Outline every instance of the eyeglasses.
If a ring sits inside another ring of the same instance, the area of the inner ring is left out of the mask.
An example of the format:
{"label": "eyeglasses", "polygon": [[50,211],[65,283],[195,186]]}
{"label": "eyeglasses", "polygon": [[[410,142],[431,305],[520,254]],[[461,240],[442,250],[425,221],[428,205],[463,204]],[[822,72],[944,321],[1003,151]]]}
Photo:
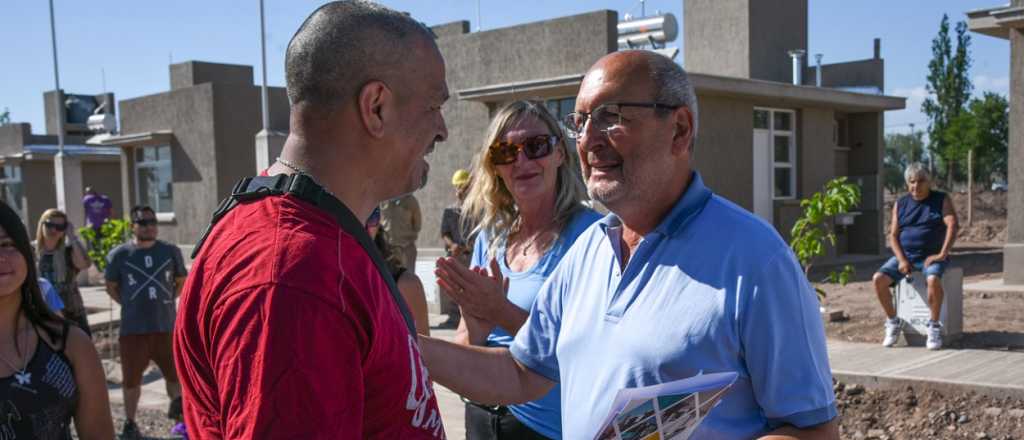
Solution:
{"label": "eyeglasses", "polygon": [[490,146],[489,151],[489,160],[494,165],[504,165],[514,163],[517,159],[520,150],[522,151],[528,159],[540,159],[552,153],[554,146],[558,143],[559,137],[552,135],[540,135],[525,140],[521,143],[513,143],[501,141],[497,141]]}
{"label": "eyeglasses", "polygon": [[66,223],[62,223],[44,222],[45,227],[52,229],[56,231],[64,231],[68,228]]}
{"label": "eyeglasses", "polygon": [[590,121],[598,131],[611,134],[621,129],[625,121],[630,121],[621,114],[621,108],[634,107],[675,110],[681,105],[671,105],[659,103],[637,103],[625,102],[623,103],[608,103],[597,107],[591,112],[575,112],[567,114],[564,120],[569,136],[575,139],[582,137],[585,131],[587,122]]}
{"label": "eyeglasses", "polygon": [[141,227],[152,226],[157,224],[157,220],[155,219],[138,219],[133,222]]}

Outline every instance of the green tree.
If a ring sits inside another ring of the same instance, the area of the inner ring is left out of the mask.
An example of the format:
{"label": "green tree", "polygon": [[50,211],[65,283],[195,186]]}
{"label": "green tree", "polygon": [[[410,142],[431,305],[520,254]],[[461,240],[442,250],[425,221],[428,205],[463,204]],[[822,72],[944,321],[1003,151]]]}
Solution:
{"label": "green tree", "polygon": [[991,183],[993,175],[998,175],[1002,180],[1007,178],[1009,121],[1009,111],[1008,100],[1003,96],[996,93],[986,92],[983,97],[973,99],[968,106],[969,112],[973,117],[974,129],[972,133],[975,137],[972,143],[975,147],[975,170],[974,175],[977,180],[987,183]]}
{"label": "green tree", "polygon": [[893,133],[885,136],[885,153],[883,161],[884,171],[884,186],[891,193],[896,193],[902,191],[905,185],[903,173],[907,166],[914,162],[921,162],[924,157],[923,132],[916,132],[909,134],[899,134]]}
{"label": "green tree", "polygon": [[5,107],[3,112],[0,112],[0,125],[6,125],[10,123],[10,114],[9,109]]}
{"label": "green tree", "polygon": [[968,73],[971,63],[969,48],[971,39],[964,21],[956,22],[956,46],[954,50],[950,37],[948,16],[944,14],[940,24],[939,32],[932,42],[932,58],[928,65],[928,72],[926,88],[930,95],[922,105],[922,111],[929,117],[929,150],[933,157],[939,158],[946,169],[946,184],[952,183],[956,165],[963,148],[950,143],[950,137],[945,133],[952,123],[964,110],[973,89]]}
{"label": "green tree", "polygon": [[[981,98],[975,98],[970,101],[966,110],[952,119],[944,134],[950,155],[963,164],[969,151],[974,151],[974,181],[990,183],[994,174],[1005,178],[1007,171],[1008,137],[1008,100],[997,93],[986,92]],[[964,177],[967,173],[966,168],[957,174]]]}

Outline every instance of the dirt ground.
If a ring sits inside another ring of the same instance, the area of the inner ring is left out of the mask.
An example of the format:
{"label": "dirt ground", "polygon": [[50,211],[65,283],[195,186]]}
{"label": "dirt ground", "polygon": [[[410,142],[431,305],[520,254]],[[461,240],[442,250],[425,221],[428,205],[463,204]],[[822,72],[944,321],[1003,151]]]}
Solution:
{"label": "dirt ground", "polygon": [[[169,434],[174,424],[173,420],[166,418],[165,412],[149,409],[138,409],[136,415],[136,422],[142,435],[142,440],[162,440],[180,439],[183,437]],[[111,408],[114,424],[115,434],[116,438],[120,438],[120,434],[124,420],[124,407],[120,404],[112,404]],[[72,429],[73,438],[79,438],[76,432]]]}
{"label": "dirt ground", "polygon": [[[1017,292],[996,292],[964,291],[963,339],[949,346],[956,348],[1003,349],[1024,350],[1024,290]],[[860,342],[880,342],[883,334],[884,314],[879,304],[870,278],[882,261],[856,264],[854,281],[842,287],[836,284],[822,283],[815,284],[827,292],[827,297],[823,303],[828,311],[843,311],[848,318],[844,321],[826,323],[826,330],[829,338]],[[963,269],[965,283],[1001,277],[1002,269],[1002,248],[992,245],[968,245],[956,246],[951,256],[952,264]]]}
{"label": "dirt ground", "polygon": [[1024,439],[1024,401],[1011,399],[1000,399],[969,393],[944,394],[933,390],[916,390],[910,387],[895,389],[867,390],[858,385],[847,385],[838,382],[835,387],[840,417],[840,439],[874,439],[878,440],[899,439],[950,439],[1001,440]]}

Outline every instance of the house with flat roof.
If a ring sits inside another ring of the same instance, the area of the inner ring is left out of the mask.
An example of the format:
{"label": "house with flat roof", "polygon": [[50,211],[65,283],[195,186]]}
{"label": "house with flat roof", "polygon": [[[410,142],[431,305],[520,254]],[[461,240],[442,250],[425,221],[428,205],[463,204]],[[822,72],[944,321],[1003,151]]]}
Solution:
{"label": "house with flat roof", "polygon": [[[684,4],[683,64],[689,73],[698,98],[700,125],[695,151],[696,167],[713,190],[774,224],[785,237],[800,213],[799,200],[820,190],[830,178],[848,176],[862,187],[863,199],[850,225],[841,227],[836,253],[878,254],[883,250],[881,177],[885,111],[905,108],[905,98],[884,96],[884,64],[877,39],[869,59],[820,66],[822,84],[817,86],[818,66],[810,67],[803,58],[795,70],[789,51],[807,49],[807,0],[788,0],[770,3],[750,0],[687,0]],[[500,106],[517,99],[541,99],[561,117],[574,109],[576,94],[586,69],[601,56],[618,50],[618,13],[607,10],[480,32],[469,32],[469,23],[464,21],[433,27],[447,65],[449,87],[455,97],[444,109],[450,137],[428,158],[434,178],[417,194],[425,215],[420,247],[441,246],[438,232],[440,210],[455,200],[446,178],[456,169],[467,167],[480,145],[491,116]]]}
{"label": "house with flat roof", "polygon": [[[58,207],[57,197],[54,158],[58,152],[58,116],[65,117],[65,177],[75,182],[73,186],[82,191],[87,187],[91,187],[110,198],[116,213],[125,206],[121,197],[119,157],[117,148],[88,145],[86,141],[95,134],[87,126],[87,118],[95,114],[114,114],[114,95],[110,93],[95,95],[65,94],[61,91],[44,92],[46,134],[33,134],[30,123],[13,123],[0,126],[0,198],[19,213],[32,235],[42,213],[47,209]],[[82,194],[68,194],[68,216],[76,226],[83,226]]]}
{"label": "house with flat roof", "polygon": [[[134,204],[147,204],[156,210],[162,239],[184,245],[194,244],[209,222],[221,199],[227,196],[238,180],[256,173],[255,136],[261,129],[260,88],[253,84],[253,68],[249,66],[189,61],[170,65],[170,89],[164,92],[120,101],[120,134],[103,140],[101,144],[118,148],[122,197]],[[285,88],[274,87],[269,90],[271,127],[287,131],[289,110]]]}
{"label": "house with flat roof", "polygon": [[[683,63],[693,80],[700,108],[700,128],[695,152],[696,166],[712,189],[770,222],[785,236],[800,212],[799,200],[817,191],[832,177],[848,176],[861,186],[864,197],[851,224],[841,228],[836,253],[878,254],[884,249],[881,181],[884,111],[904,108],[906,99],[884,95],[884,65],[877,40],[870,58],[811,67],[803,57],[794,64],[788,52],[807,49],[807,0],[781,0],[768,5],[754,0],[687,0],[684,5]],[[256,173],[255,137],[260,128],[259,88],[252,84],[252,67],[189,61],[171,66],[171,89],[167,92],[120,101],[121,133],[103,142],[120,148],[123,199],[156,207],[165,238],[183,244],[194,244],[221,199],[227,196],[236,180]],[[432,26],[446,63],[448,84],[453,96],[443,110],[450,136],[429,157],[432,178],[417,194],[425,221],[418,243],[420,248],[441,248],[440,221],[442,209],[455,201],[448,177],[457,169],[468,167],[497,108],[516,99],[540,99],[560,117],[574,110],[576,96],[584,73],[599,58],[620,49],[620,18],[615,11],[605,10],[473,33],[467,20]],[[284,88],[270,88],[270,129],[288,131],[288,103]]]}

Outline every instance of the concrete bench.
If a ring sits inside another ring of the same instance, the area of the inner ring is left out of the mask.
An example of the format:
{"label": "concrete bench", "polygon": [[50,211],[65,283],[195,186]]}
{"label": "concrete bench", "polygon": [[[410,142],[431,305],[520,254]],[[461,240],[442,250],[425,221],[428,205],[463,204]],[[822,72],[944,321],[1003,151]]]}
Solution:
{"label": "concrete bench", "polygon": [[[902,279],[895,287],[894,300],[896,304],[897,315],[906,322],[903,332],[908,345],[924,345],[926,337],[926,325],[930,318],[930,310],[928,306],[928,297],[926,279],[922,272],[914,271],[909,278]],[[958,267],[948,267],[942,278],[944,297],[940,317],[944,344],[959,340],[962,335],[963,317],[963,269]]]}

